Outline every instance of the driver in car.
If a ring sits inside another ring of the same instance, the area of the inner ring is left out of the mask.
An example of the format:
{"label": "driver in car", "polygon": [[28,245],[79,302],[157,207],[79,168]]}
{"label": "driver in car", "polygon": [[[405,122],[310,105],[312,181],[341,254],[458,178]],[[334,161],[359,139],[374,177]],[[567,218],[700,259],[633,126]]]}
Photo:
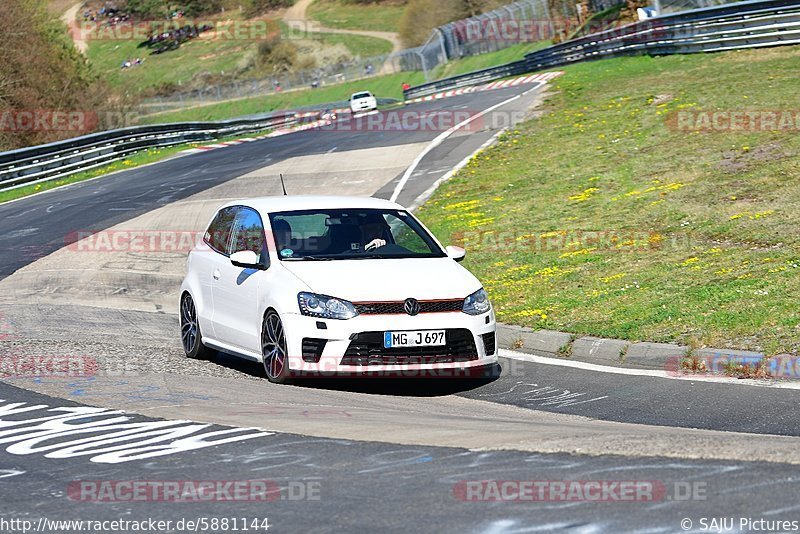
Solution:
{"label": "driver in car", "polygon": [[366,216],[360,227],[362,234],[362,243],[365,243],[364,248],[365,251],[370,251],[384,246],[392,241],[391,236],[391,230],[383,217],[379,215],[373,215],[371,214]]}

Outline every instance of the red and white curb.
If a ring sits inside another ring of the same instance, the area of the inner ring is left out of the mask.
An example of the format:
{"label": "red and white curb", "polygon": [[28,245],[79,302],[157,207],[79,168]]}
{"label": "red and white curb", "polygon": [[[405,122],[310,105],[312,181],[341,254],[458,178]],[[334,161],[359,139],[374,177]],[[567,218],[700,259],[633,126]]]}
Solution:
{"label": "red and white curb", "polygon": [[187,154],[204,152],[221,148],[224,148],[237,145],[256,140],[258,138],[244,138],[246,139],[241,139],[222,142],[206,145],[184,150],[181,153]]}
{"label": "red and white curb", "polygon": [[263,136],[254,139],[279,137],[280,136],[295,132],[308,130],[317,128],[324,125],[330,125],[334,121],[328,120],[317,120],[300,125],[275,130]]}
{"label": "red and white curb", "polygon": [[468,87],[436,93],[434,94],[405,101],[406,104],[413,103],[436,100],[470,93],[510,87],[518,85],[540,82],[546,82],[554,78],[563,74],[563,70],[530,75],[494,82],[488,84]]}
{"label": "red and white curb", "polygon": [[510,87],[525,84],[539,82],[546,82],[563,74],[563,71],[555,71],[553,72],[549,72],[521,77],[489,83],[481,87],[479,90],[489,90]]}

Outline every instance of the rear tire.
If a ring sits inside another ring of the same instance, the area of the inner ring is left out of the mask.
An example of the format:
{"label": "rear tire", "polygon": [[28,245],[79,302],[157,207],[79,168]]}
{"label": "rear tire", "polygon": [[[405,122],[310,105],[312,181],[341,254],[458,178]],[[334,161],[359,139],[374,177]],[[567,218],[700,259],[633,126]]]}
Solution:
{"label": "rear tire", "polygon": [[194,359],[207,359],[213,355],[214,351],[203,345],[201,333],[195,305],[191,296],[188,292],[181,297],[180,312],[181,340],[185,355],[189,358]]}
{"label": "rear tire", "polygon": [[289,382],[291,377],[288,365],[288,359],[285,333],[280,317],[277,312],[273,310],[269,310],[263,320],[261,337],[262,341],[262,348],[263,364],[266,375],[270,382],[280,384],[285,384]]}

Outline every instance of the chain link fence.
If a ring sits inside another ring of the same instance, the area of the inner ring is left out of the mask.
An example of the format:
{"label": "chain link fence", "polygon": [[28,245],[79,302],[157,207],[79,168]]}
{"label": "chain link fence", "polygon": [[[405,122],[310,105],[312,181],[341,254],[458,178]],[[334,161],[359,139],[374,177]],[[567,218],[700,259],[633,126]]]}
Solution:
{"label": "chain link fence", "polygon": [[653,5],[660,14],[674,13],[687,10],[718,6],[736,1],[737,0],[653,0]]}

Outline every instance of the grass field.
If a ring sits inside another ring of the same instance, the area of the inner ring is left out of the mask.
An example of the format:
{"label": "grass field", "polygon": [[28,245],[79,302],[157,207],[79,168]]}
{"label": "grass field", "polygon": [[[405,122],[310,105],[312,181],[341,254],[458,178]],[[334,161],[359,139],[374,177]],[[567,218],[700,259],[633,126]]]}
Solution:
{"label": "grass field", "polygon": [[[263,22],[256,22],[253,31],[247,29],[250,22],[240,21],[236,31],[240,31],[242,35],[253,35],[255,38],[226,38],[226,33],[221,27],[217,31],[217,38],[211,38],[213,32],[184,43],[180,49],[152,56],[147,48],[137,48],[141,40],[99,38],[90,41],[88,57],[97,73],[112,86],[122,89],[129,94],[137,94],[148,89],[168,84],[178,85],[187,83],[200,73],[230,76],[242,71],[248,66],[248,60],[255,55],[259,40],[265,35]],[[391,51],[391,43],[383,39],[367,36],[326,33],[314,34],[313,39],[324,46],[343,45],[352,56],[368,57],[385,54]],[[144,64],[125,69],[120,68],[122,62],[127,59],[133,60],[138,57],[144,59]],[[289,34],[282,23],[265,26],[271,32]],[[305,42],[299,39],[296,44],[301,45]]]}
{"label": "grass field", "polygon": [[330,45],[340,44],[344,45],[353,56],[359,56],[363,58],[387,54],[392,51],[392,43],[384,39],[361,35],[330,33],[321,33],[317,35],[323,43]]}
{"label": "grass field", "polygon": [[522,59],[525,54],[545,47],[550,45],[550,41],[541,41],[533,43],[521,43],[495,52],[467,57],[441,65],[432,71],[434,78],[443,78],[453,76],[460,74]]}
{"label": "grass field", "polygon": [[[227,72],[232,73],[243,66],[243,61],[247,55],[255,52],[256,40],[249,39],[208,38],[215,33],[211,32],[199,38],[188,41],[181,45],[180,49],[157,55],[150,55],[149,50],[145,48],[138,48],[140,39],[122,39],[100,38],[90,40],[87,56],[98,74],[112,86],[119,88],[130,94],[136,94],[146,89],[167,84],[178,84],[187,82],[200,72],[208,72],[217,75]],[[143,58],[144,64],[125,69],[120,68],[122,62],[127,59],[133,60],[137,57]],[[257,30],[253,30],[253,35],[260,35]],[[224,35],[223,29],[219,29],[219,34]],[[278,27],[276,23],[274,31],[278,33]],[[240,30],[246,34],[246,30]]]}
{"label": "grass field", "polygon": [[569,66],[564,76],[555,80],[542,116],[508,133],[440,188],[419,215],[444,241],[462,241],[469,250],[464,264],[483,280],[502,322],[631,340],[669,341],[708,346],[763,350],[770,354],[800,351],[800,311],[795,297],[800,293],[800,236],[795,229],[800,210],[799,122],[785,131],[702,131],[676,127],[676,113],[785,110],[797,116],[796,74],[800,66],[800,46],[704,55],[624,58]]}
{"label": "grass field", "polygon": [[316,0],[309,8],[307,13],[310,18],[319,21],[323,26],[331,28],[376,31],[396,32],[398,24],[404,10],[404,5],[387,3],[373,4],[348,4],[333,0]]}

